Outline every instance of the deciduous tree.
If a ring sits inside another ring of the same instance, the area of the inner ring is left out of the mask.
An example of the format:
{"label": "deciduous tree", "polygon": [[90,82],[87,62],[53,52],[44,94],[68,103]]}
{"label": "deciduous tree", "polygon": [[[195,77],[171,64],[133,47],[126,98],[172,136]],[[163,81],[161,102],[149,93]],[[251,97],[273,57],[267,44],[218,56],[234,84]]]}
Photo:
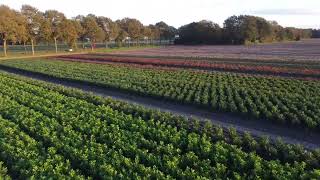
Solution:
{"label": "deciduous tree", "polygon": [[58,52],[57,41],[61,33],[59,28],[61,23],[66,19],[65,15],[62,13],[55,10],[47,10],[44,14],[46,20],[50,23],[51,29],[51,36],[54,41],[55,45],[55,49],[56,53]]}
{"label": "deciduous tree", "polygon": [[160,38],[163,39],[167,40],[169,39],[173,39],[177,33],[177,29],[172,26],[170,26],[164,22],[162,21],[157,23],[156,22],[155,27],[159,29],[160,34]]}
{"label": "deciduous tree", "polygon": [[38,39],[40,38],[41,24],[43,20],[43,13],[41,12],[37,9],[36,8],[29,5],[23,5],[21,9],[21,11],[22,15],[26,18],[27,24],[27,30],[29,38],[31,42],[32,49],[32,53],[33,55],[35,54],[34,47],[35,44]]}
{"label": "deciduous tree", "polygon": [[105,35],[103,29],[99,27],[98,23],[97,23],[95,18],[90,16],[88,16],[83,19],[82,25],[84,29],[84,36],[89,39],[90,39],[92,52],[94,50],[94,46],[97,41],[103,41],[105,39]]}
{"label": "deciduous tree", "polygon": [[8,41],[15,42],[17,41],[19,37],[18,33],[21,25],[19,25],[17,18],[17,12],[16,12],[8,7],[3,5],[1,5],[0,8],[0,37],[3,43],[4,55],[5,56],[7,56],[7,43]]}
{"label": "deciduous tree", "polygon": [[135,19],[127,18],[125,18],[120,21],[118,21],[120,25],[120,26],[123,30],[127,32],[131,39],[138,40],[142,37],[141,30],[143,29],[143,25],[139,20]]}
{"label": "deciduous tree", "polygon": [[73,21],[75,20],[71,20],[65,19],[59,24],[59,37],[65,41],[71,49],[72,48],[76,48],[77,38],[78,40],[79,34],[79,30],[78,32],[77,27],[76,23],[78,23]]}

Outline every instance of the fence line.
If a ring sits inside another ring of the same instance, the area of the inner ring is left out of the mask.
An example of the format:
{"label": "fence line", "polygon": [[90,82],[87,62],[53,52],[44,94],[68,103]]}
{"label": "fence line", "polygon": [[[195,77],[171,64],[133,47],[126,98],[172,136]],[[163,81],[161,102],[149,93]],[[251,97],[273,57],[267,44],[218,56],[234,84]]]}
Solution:
{"label": "fence line", "polygon": [[[173,45],[175,41],[171,40],[141,40],[139,41],[130,41],[118,42],[112,41],[104,43],[96,43],[94,44],[95,48],[113,48],[124,47],[145,46],[162,46]],[[29,53],[33,50],[32,49],[30,44],[26,45],[7,45],[7,50],[10,54],[10,52],[15,53]],[[34,46],[36,52],[37,51],[55,51],[55,45],[51,43],[49,44],[44,44],[42,43]],[[77,48],[81,50],[82,49],[87,49],[91,48],[91,43],[89,42],[78,42],[77,44]],[[58,46],[58,51],[67,51],[69,48],[67,44],[63,43],[60,43],[56,46]],[[0,48],[0,56],[3,52],[3,45],[1,45]]]}

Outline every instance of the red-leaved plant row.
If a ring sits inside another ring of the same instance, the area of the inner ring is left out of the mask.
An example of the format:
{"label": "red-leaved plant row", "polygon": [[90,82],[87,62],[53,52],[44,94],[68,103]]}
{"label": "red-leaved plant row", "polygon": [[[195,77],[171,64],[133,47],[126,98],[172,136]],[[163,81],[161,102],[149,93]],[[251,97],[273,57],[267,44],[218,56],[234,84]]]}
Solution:
{"label": "red-leaved plant row", "polygon": [[308,77],[320,77],[320,70],[315,69],[297,68],[278,67],[262,65],[262,66],[243,65],[233,64],[214,63],[206,61],[179,60],[165,60],[150,58],[125,57],[101,57],[86,55],[72,55],[70,56],[58,56],[57,58],[64,60],[84,60],[87,62],[99,62],[126,63],[144,65],[148,65],[170,67],[193,68],[199,69],[214,70],[237,72],[252,73],[260,73],[274,75],[288,75]]}

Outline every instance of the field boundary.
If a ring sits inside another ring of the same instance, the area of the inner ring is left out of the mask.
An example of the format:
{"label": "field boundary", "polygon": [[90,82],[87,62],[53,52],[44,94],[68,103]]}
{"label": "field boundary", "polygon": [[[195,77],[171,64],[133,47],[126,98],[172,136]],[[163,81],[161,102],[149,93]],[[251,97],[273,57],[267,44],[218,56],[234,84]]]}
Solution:
{"label": "field boundary", "polygon": [[54,53],[42,54],[36,55],[32,56],[34,55],[18,56],[12,56],[4,57],[0,57],[0,61],[4,60],[19,59],[28,59],[32,58],[47,57],[52,57],[64,55],[69,55],[84,54],[88,54],[88,52],[77,52],[73,53]]}
{"label": "field boundary", "polygon": [[161,111],[169,112],[178,115],[196,118],[200,120],[208,120],[226,129],[232,127],[241,133],[249,132],[254,136],[269,136],[271,140],[275,140],[280,136],[284,142],[291,144],[300,144],[309,149],[315,149],[320,147],[320,133],[297,128],[291,128],[270,122],[257,120],[257,121],[245,119],[235,115],[210,112],[194,106],[187,106],[169,101],[131,94],[110,88],[103,87],[93,83],[65,78],[57,78],[46,74],[28,71],[10,67],[4,65],[0,65],[0,70],[11,73],[27,77],[60,85],[67,87],[79,89],[88,92],[104,97],[108,97],[140,105],[148,108],[157,109]]}
{"label": "field boundary", "polygon": [[154,48],[158,48],[161,46],[145,46],[147,47],[141,46],[131,46],[133,47],[128,47],[110,48],[101,48],[95,49],[93,52],[91,49],[85,50],[76,51],[72,52],[57,52],[59,53],[51,52],[42,52],[40,51],[35,53],[37,54],[34,55],[30,54],[30,53],[26,55],[25,54],[21,55],[8,55],[7,57],[1,56],[0,57],[0,61],[3,60],[17,59],[28,58],[48,57],[62,56],[65,55],[73,55],[90,54],[113,53],[125,51],[128,51],[137,50],[149,48],[149,49]]}

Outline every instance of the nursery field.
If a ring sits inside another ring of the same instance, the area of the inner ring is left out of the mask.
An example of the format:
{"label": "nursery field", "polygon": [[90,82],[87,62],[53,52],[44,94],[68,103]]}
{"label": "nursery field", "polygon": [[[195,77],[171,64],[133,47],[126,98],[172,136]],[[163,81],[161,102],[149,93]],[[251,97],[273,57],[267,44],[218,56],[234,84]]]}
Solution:
{"label": "nursery field", "polygon": [[263,44],[243,46],[233,46],[231,45],[221,46],[170,46],[165,48],[155,49],[147,49],[135,51],[114,53],[113,54],[131,55],[140,56],[158,56],[181,57],[204,58],[220,58],[224,59],[228,58],[235,59],[243,59],[266,60],[297,60],[316,61],[320,60],[320,39],[307,39],[295,42],[283,42],[267,44]]}
{"label": "nursery field", "polygon": [[148,68],[134,67],[115,64],[97,64],[77,62],[69,62],[52,59],[39,59],[37,60],[10,60],[1,62],[2,66],[25,70],[55,77],[86,83],[90,83],[103,87],[121,91],[139,96],[145,96],[157,99],[164,99],[174,102],[197,107],[210,111],[234,114],[245,119],[266,122],[271,122],[280,126],[293,127],[316,132],[320,131],[320,82],[276,77],[248,75],[244,74],[208,72],[204,71],[194,71],[179,69],[170,69]]}
{"label": "nursery field", "polygon": [[[316,136],[320,136],[320,66],[315,60],[261,59],[230,59],[154,56],[131,54],[119,54],[102,53],[71,55],[42,58],[0,60],[0,118],[0,179],[107,179],[111,178],[128,179],[146,178],[152,179],[320,179],[320,153]],[[139,105],[86,93],[82,91],[7,73],[2,70],[19,74],[34,74],[45,79],[52,79],[95,87],[156,101],[170,103],[192,108],[196,111],[224,114],[228,117],[236,117],[237,124],[252,124],[251,130],[264,128],[267,133],[277,135],[270,127],[282,128],[287,139],[293,131],[304,136],[299,139],[304,145],[295,144],[294,140],[270,138],[246,130],[218,125],[211,119],[206,120],[165,112]],[[306,143],[313,143],[311,149]],[[161,48],[154,51],[165,50]]]}
{"label": "nursery field", "polygon": [[0,178],[7,179],[22,179],[29,178],[40,179],[44,178],[63,179],[106,179],[111,177],[124,178],[135,178],[139,177],[169,179],[179,178],[206,179],[218,178],[225,179],[229,178],[262,179],[304,179],[319,178],[319,151],[310,151],[296,145],[288,145],[281,142],[271,143],[265,138],[253,139],[248,133],[241,137],[233,130],[226,131],[208,122],[201,122],[194,120],[189,120],[166,113],[146,109],[142,107],[84,93],[80,91],[0,72]]}
{"label": "nursery field", "polygon": [[320,66],[318,62],[310,61],[292,61],[258,60],[246,60],[224,59],[213,59],[209,60],[199,59],[190,59],[163,57],[139,57],[124,55],[120,55],[100,54],[94,53],[96,54],[87,54],[69,55],[59,56],[55,58],[57,59],[67,61],[74,61],[92,63],[106,64],[111,63],[119,63],[125,65],[140,65],[141,67],[146,66],[162,67],[175,68],[182,68],[200,70],[214,71],[231,72],[240,73],[255,74],[268,75],[289,77],[306,78],[313,78],[320,79]]}
{"label": "nursery field", "polygon": [[[51,8],[45,9],[51,3],[35,2],[28,4],[3,0],[0,4],[0,180],[181,180],[320,180],[320,29],[283,26],[276,21],[248,14],[233,15],[225,19],[222,26],[205,17],[202,21],[185,24],[168,24],[158,17],[165,15],[168,21],[177,14],[187,19],[193,14],[181,14],[180,11],[196,14],[198,10],[216,13],[209,9],[218,3],[221,10],[226,6],[228,11],[245,12],[249,4],[232,4],[217,2],[184,2],[157,3],[157,10],[147,7],[145,2],[108,2],[117,8],[113,14],[139,12],[141,20],[127,16],[113,20],[101,14],[95,15],[91,13],[70,18],[70,12],[87,6],[86,12],[107,9],[102,3],[93,2],[87,3],[64,2],[64,6],[70,7],[66,13]],[[251,11],[255,14],[271,14],[255,8],[255,4],[250,2]],[[268,11],[286,10],[286,3],[277,3],[277,8]],[[283,12],[298,18],[304,14]],[[146,20],[156,22],[147,25]]]}

